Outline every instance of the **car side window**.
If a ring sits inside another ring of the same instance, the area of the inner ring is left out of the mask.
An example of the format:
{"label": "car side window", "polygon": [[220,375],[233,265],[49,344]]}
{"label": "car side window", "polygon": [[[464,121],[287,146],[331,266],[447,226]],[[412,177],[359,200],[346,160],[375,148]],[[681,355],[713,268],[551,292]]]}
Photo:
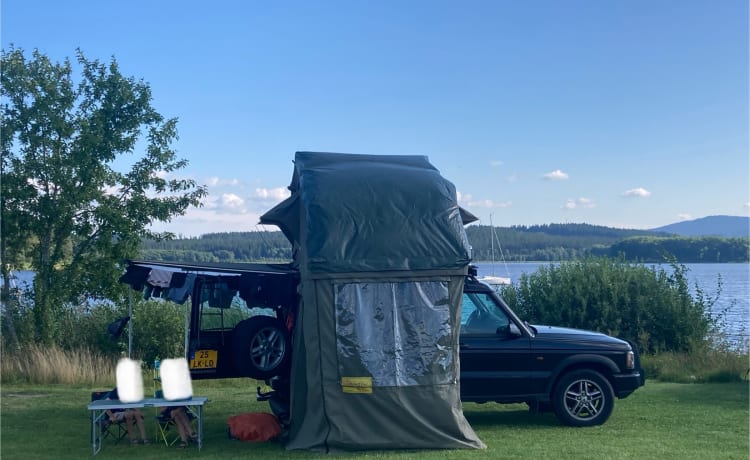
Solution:
{"label": "car side window", "polygon": [[231,289],[223,283],[204,283],[201,288],[200,317],[200,331],[221,330],[231,330],[244,320],[253,316],[261,315],[266,316],[275,316],[273,309],[248,304],[239,294],[238,289]]}
{"label": "car side window", "polygon": [[497,306],[490,296],[485,293],[464,293],[462,299],[461,322],[461,334],[477,335],[497,334],[498,329],[505,330],[509,324],[509,320],[506,314],[501,310]]}

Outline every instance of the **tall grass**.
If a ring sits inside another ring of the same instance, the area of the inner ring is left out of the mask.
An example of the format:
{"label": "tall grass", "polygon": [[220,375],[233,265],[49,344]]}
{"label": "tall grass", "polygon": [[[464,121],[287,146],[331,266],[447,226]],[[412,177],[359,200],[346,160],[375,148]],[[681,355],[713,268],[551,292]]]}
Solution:
{"label": "tall grass", "polygon": [[116,359],[85,348],[74,351],[64,350],[56,346],[46,346],[33,344],[24,346],[17,350],[3,349],[0,367],[0,376],[3,383],[62,384],[78,384],[82,383],[95,385],[100,384],[111,386],[115,380]]}
{"label": "tall grass", "polygon": [[[87,348],[71,351],[52,346],[30,345],[15,351],[3,350],[0,368],[1,383],[60,384],[82,384],[112,386],[115,380],[116,357],[104,355]],[[705,350],[693,353],[668,353],[642,355],[642,366],[648,379],[655,379],[667,382],[686,383],[712,382],[717,383],[747,380],[750,369],[750,356],[728,351]]]}
{"label": "tall grass", "polygon": [[642,355],[641,360],[642,367],[647,378],[656,379],[667,382],[684,383],[716,383],[737,382],[748,379],[750,375],[750,359],[747,354],[740,354],[731,351],[709,350],[696,351],[691,354],[667,352],[651,355]]}

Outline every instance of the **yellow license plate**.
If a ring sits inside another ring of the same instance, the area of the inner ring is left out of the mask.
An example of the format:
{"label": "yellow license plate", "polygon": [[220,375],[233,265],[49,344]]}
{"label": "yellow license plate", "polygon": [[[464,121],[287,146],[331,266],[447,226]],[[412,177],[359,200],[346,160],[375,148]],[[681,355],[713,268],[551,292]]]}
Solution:
{"label": "yellow license plate", "polygon": [[218,354],[217,350],[199,350],[195,352],[195,356],[190,362],[190,369],[215,369],[217,366],[217,362]]}

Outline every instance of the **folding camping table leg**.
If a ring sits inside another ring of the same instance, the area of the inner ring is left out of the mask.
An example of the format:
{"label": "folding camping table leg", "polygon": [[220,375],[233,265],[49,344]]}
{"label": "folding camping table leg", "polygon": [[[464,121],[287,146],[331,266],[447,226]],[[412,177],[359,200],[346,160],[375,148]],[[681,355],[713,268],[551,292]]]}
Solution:
{"label": "folding camping table leg", "polygon": [[91,433],[92,443],[92,450],[94,456],[101,450],[102,446],[102,419],[105,413],[104,409],[103,411],[91,410],[91,423],[92,429]]}
{"label": "folding camping table leg", "polygon": [[[203,434],[202,425],[202,410],[203,404],[197,404],[193,406],[187,406],[187,409],[194,415],[197,420],[198,428],[197,432],[198,436],[197,439],[199,451],[202,447],[202,438]],[[195,406],[198,409],[194,409]]]}
{"label": "folding camping table leg", "polygon": [[202,437],[203,433],[202,426],[202,405],[199,405],[198,408],[198,445],[199,451],[202,447]]}

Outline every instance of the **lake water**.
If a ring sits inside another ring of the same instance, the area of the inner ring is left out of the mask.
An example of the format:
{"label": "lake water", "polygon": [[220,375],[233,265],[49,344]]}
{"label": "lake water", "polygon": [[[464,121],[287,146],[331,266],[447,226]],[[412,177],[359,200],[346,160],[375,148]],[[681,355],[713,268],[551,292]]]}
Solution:
{"label": "lake water", "polygon": [[[696,284],[711,298],[715,297],[720,276],[722,285],[721,291],[714,305],[714,312],[726,311],[727,334],[732,342],[747,349],[750,338],[750,264],[685,264],[688,270],[687,276],[690,281],[690,286],[694,293]],[[507,263],[477,262],[479,276],[493,275],[510,277],[513,282],[517,282],[523,274],[532,274],[541,266],[549,265],[549,262],[511,262]],[[670,265],[663,265],[664,270],[671,270]]]}
{"label": "lake water", "polygon": [[[747,349],[750,338],[750,264],[684,264],[688,269],[687,275],[690,281],[691,289],[695,288],[696,283],[710,298],[715,296],[719,278],[721,276],[722,290],[714,306],[715,312],[726,311],[727,334],[732,342]],[[511,277],[512,282],[517,282],[523,273],[528,274],[534,273],[542,265],[548,265],[548,262],[514,262],[506,263],[478,262],[479,276],[491,275]],[[33,272],[25,271],[16,271],[18,287],[31,283]],[[672,268],[667,265],[664,269],[668,270]]]}

